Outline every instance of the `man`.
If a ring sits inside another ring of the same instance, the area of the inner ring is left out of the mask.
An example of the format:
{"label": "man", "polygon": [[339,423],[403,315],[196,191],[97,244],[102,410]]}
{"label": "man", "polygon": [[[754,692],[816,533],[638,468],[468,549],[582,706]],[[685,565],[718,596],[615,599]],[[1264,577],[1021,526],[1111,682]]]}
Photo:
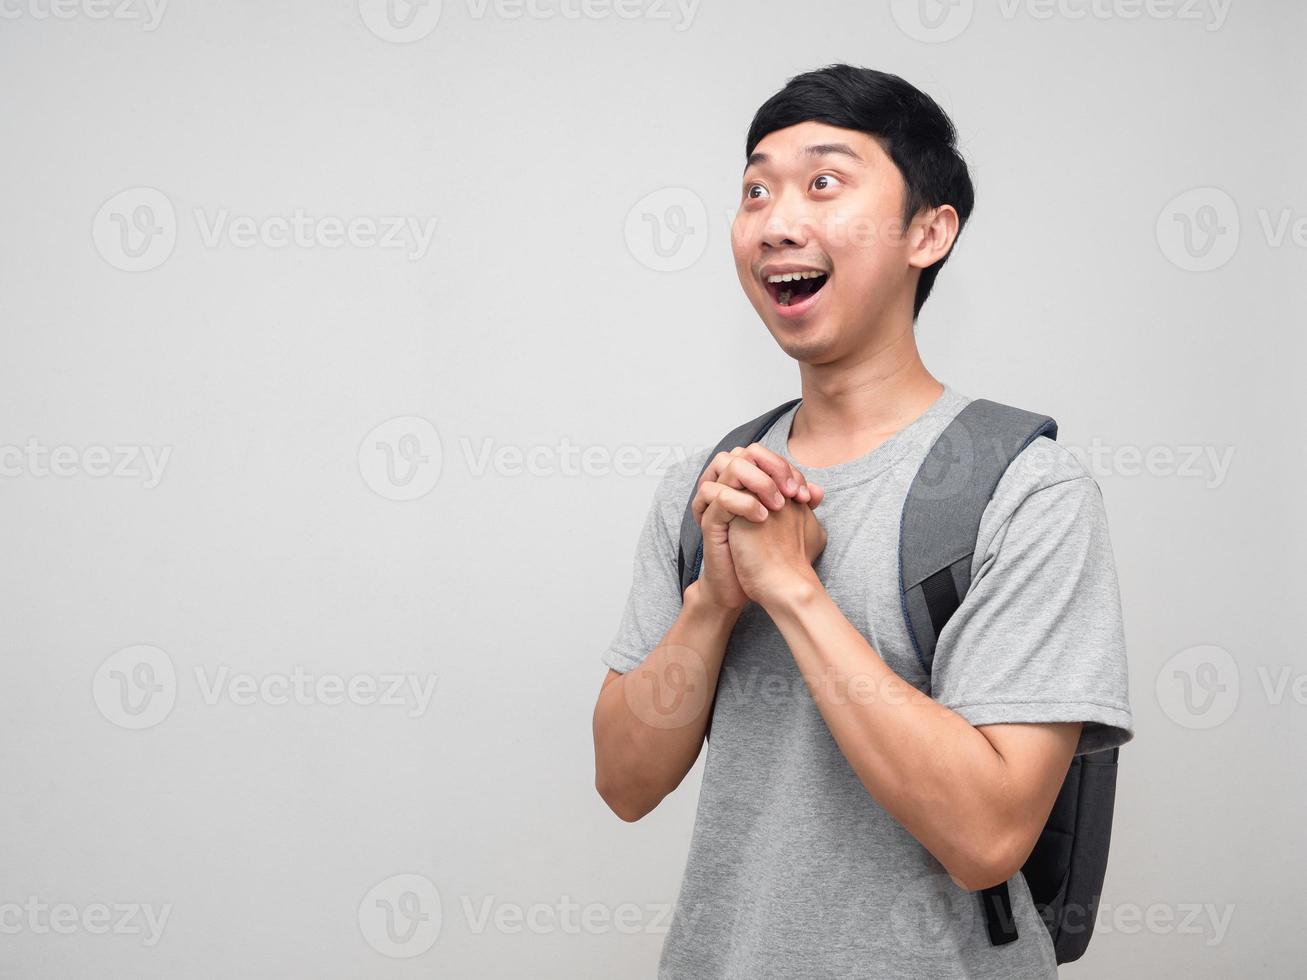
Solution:
{"label": "man", "polygon": [[[637,821],[680,784],[710,733],[698,811],[675,915],[663,946],[659,975],[666,978],[1057,977],[1053,948],[1020,871],[1046,821],[1073,756],[1125,743],[1133,736],[1118,585],[1098,484],[1066,449],[1042,435],[1020,452],[1001,479],[980,523],[969,591],[939,637],[928,675],[914,653],[899,599],[898,535],[904,496],[933,440],[970,399],[929,374],[915,347],[914,322],[973,207],[972,185],[949,119],[934,101],[895,75],[836,64],[795,78],[760,108],[751,125],[732,247],[742,287],[778,345],[800,365],[802,401],[782,415],[760,442],[708,460],[706,451],[667,472],[656,492],[635,553],[634,578],[594,715],[597,790],[622,820]],[[1008,881],[1019,940],[991,945],[974,892]],[[704,539],[702,572],[682,598],[676,565],[680,522],[690,493]]]}

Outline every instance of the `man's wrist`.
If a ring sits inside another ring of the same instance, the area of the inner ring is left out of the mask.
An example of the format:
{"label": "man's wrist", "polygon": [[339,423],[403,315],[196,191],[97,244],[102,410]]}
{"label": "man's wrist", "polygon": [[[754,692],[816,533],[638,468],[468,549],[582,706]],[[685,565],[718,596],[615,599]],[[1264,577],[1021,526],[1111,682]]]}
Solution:
{"label": "man's wrist", "polygon": [[691,613],[709,623],[731,629],[743,611],[744,607],[732,607],[722,605],[711,600],[702,590],[702,579],[697,579],[685,589],[684,602],[687,608]]}
{"label": "man's wrist", "polygon": [[812,604],[814,600],[824,592],[824,586],[811,566],[794,573],[767,590],[767,594],[758,600],[760,605],[772,616],[782,613],[793,613]]}

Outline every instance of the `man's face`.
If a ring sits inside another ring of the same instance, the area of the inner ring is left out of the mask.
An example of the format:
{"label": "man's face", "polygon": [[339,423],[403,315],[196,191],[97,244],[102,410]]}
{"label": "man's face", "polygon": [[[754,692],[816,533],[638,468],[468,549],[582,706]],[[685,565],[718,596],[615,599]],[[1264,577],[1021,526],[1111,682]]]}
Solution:
{"label": "man's face", "polygon": [[[806,363],[824,363],[838,359],[869,341],[868,332],[904,303],[910,320],[917,269],[911,265],[911,250],[901,224],[906,188],[899,170],[877,141],[868,134],[816,122],[806,122],[770,133],[758,143],[743,176],[739,208],[732,227],[732,246],[737,272],[746,295],[780,346],[791,356]],[[826,275],[775,283],[777,275],[806,270]]]}

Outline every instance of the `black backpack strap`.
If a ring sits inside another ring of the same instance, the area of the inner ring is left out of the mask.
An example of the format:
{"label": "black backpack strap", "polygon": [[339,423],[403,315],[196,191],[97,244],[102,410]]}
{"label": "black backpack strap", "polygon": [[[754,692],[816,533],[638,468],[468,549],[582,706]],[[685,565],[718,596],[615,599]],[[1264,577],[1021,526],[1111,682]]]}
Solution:
{"label": "black backpack strap", "polygon": [[[984,399],[971,400],[939,435],[916,474],[905,499],[900,528],[900,581],[903,610],[914,650],[926,674],[930,678],[937,639],[971,585],[971,565],[982,516],[1006,468],[1026,446],[1042,434],[1056,440],[1057,423],[1048,417]],[[991,945],[1002,945],[1018,938],[1006,881],[979,892]]]}
{"label": "black backpack strap", "polygon": [[1035,906],[1051,935],[1058,964],[1074,961],[1084,954],[1092,934],[1104,881],[1111,836],[1119,747],[1074,756],[1045,828],[1022,868]]}
{"label": "black backpack strap", "polygon": [[[787,411],[799,403],[802,399],[793,399],[734,429],[721,439],[709,454],[691,488],[681,523],[678,556],[678,572],[682,594],[699,577],[702,561],[702,533],[693,515],[692,504],[698,488],[699,480],[717,454],[759,441],[779,418]],[[687,556],[693,557],[687,562]]]}

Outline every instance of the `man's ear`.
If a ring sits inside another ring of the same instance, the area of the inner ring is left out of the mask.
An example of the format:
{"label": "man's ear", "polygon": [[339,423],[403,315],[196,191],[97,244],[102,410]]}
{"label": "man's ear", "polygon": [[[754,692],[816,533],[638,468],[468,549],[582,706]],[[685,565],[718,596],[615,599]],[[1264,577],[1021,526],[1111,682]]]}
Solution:
{"label": "man's ear", "polygon": [[909,263],[912,267],[926,269],[947,256],[958,235],[960,225],[957,212],[952,205],[944,204],[936,207],[923,209],[913,220],[908,229]]}

